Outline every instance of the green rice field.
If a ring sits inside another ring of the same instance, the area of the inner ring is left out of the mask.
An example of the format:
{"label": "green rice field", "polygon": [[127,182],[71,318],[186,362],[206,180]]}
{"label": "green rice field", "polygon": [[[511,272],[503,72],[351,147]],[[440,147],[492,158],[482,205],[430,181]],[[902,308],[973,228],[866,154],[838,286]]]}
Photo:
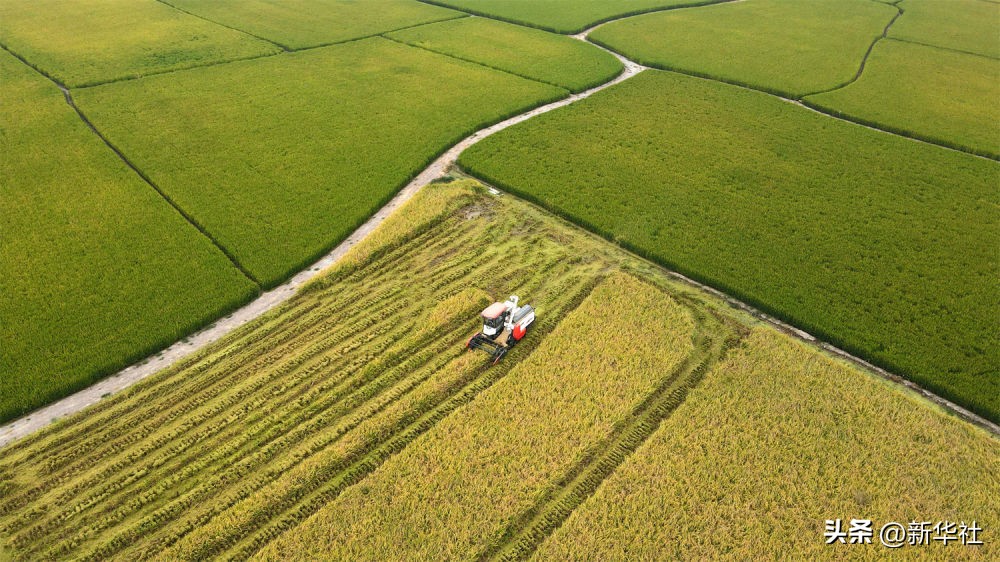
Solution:
{"label": "green rice field", "polygon": [[761,93],[678,74],[649,71],[565,109],[544,115],[490,137],[463,154],[460,165],[489,182],[537,202],[648,257],[740,297],[812,333],[905,376],[992,419],[1000,419],[1000,350],[994,341],[1000,310],[998,297],[1000,231],[997,211],[1000,166],[995,162],[895,137],[832,119]]}
{"label": "green rice field", "polygon": [[372,38],[347,44],[89,88],[76,93],[77,103],[116,146],[128,153],[138,167],[207,229],[263,285],[272,287],[317,258],[360,225],[438,154],[479,127],[568,94],[565,90],[384,39]]}
{"label": "green rice field", "polygon": [[389,38],[419,47],[478,63],[518,75],[559,86],[575,93],[608,81],[621,72],[623,65],[612,55],[594,46],[566,37],[562,37],[546,32],[478,17],[470,17],[405,30],[388,34]]}
{"label": "green rice field", "polygon": [[694,9],[668,11],[643,15],[606,24],[590,34],[591,39],[647,66],[699,75],[794,97],[835,87],[853,78],[868,48],[898,12],[893,7],[868,0],[752,0],[744,2],[725,3]]}
{"label": "green rice field", "polygon": [[101,83],[236,59],[258,57],[279,52],[280,48],[241,32],[225,28],[181,12],[154,0],[5,0],[0,6],[0,45],[25,58],[48,75],[71,87]]}
{"label": "green rice field", "polygon": [[7,53],[1,52],[0,125],[0,217],[0,320],[0,420],[11,419],[85,386],[169,344],[251,298],[258,290],[217,248],[116,157],[77,116],[56,86]]}
{"label": "green rice field", "polygon": [[831,112],[887,129],[1000,159],[1000,67],[999,60],[889,39],[876,45],[859,80],[842,89],[805,98],[805,102]]}
{"label": "green rice field", "polygon": [[170,5],[227,26],[242,30],[291,49],[299,49],[347,41],[380,34],[394,30],[460,17],[465,14],[413,0],[172,0],[167,0]]}

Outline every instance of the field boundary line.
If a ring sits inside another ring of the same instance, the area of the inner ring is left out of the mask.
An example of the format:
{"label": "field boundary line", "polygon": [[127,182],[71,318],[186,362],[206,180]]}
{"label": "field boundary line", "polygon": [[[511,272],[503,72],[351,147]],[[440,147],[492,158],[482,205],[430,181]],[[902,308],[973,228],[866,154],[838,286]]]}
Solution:
{"label": "field boundary line", "polygon": [[401,45],[418,49],[431,53],[447,57],[456,60],[477,65],[488,69],[549,86],[558,88],[564,90],[568,93],[572,93],[572,90],[564,86],[542,80],[524,75],[487,64],[429,48],[390,37],[386,34],[379,36]]}
{"label": "field boundary line", "polygon": [[997,57],[950,47],[943,46],[895,36],[889,36],[884,38],[893,41],[912,44],[930,48],[942,50],[950,52],[983,58],[994,61],[1000,61],[1000,57]]}
{"label": "field boundary line", "polygon": [[898,4],[900,0],[896,1],[888,4],[885,4],[896,8],[897,12],[886,25],[881,34],[872,41],[862,58],[858,69],[855,75],[850,79],[840,84],[827,89],[812,92],[800,95],[796,98],[799,100],[809,96],[823,94],[842,89],[856,82],[862,76],[868,60],[876,45],[882,40],[887,38],[888,33],[893,24],[903,15],[904,11]]}
{"label": "field boundary line", "polygon": [[224,28],[249,36],[277,47],[286,52],[292,49],[290,47],[280,43],[252,33],[208,18],[176,6],[165,0],[154,0],[174,10],[187,15]]}
{"label": "field boundary line", "polygon": [[191,225],[196,229],[215,246],[221,252],[228,258],[232,265],[256,285],[259,292],[261,285],[260,281],[238,261],[238,259],[189,213],[185,210],[157,185],[102,133],[74,102],[69,89],[63,88],[63,94],[68,105],[73,108],[79,117],[104,143],[124,163],[131,169],[165,201]]}
{"label": "field boundary line", "polygon": [[418,2],[463,12],[475,16],[491,19],[502,22],[540,30],[560,35],[574,36],[586,32],[595,27],[614,21],[657,12],[704,7],[712,5],[746,1],[744,0],[704,0],[684,5],[655,7],[646,9],[635,10],[611,16],[589,24],[591,28],[584,27],[573,31],[565,32],[540,24],[534,24],[490,14],[473,8],[459,7],[447,4],[438,0],[415,0]]}
{"label": "field boundary line", "polygon": [[[233,254],[216,239],[191,215],[182,208],[160,188],[109,140],[78,107],[73,99],[69,88],[56,79],[30,63],[25,59],[5,46],[0,44],[1,48],[55,84],[62,93],[65,101],[73,109],[77,115],[98,138],[130,169],[155,191],[187,222],[212,243],[231,263],[238,271],[256,285],[259,292],[261,286],[260,282],[237,260]],[[2,445],[2,430],[0,430],[0,445]]]}
{"label": "field boundary line", "polygon": [[[476,131],[450,147],[438,156],[370,217],[330,251],[283,283],[260,294],[257,298],[203,329],[171,345],[159,353],[131,365],[79,391],[0,426],[0,447],[32,433],[61,418],[71,415],[99,402],[102,398],[121,391],[212,344],[247,323],[258,318],[286,301],[308,282],[321,276],[323,271],[335,264],[351,249],[372,232],[401,206],[411,199],[422,187],[445,175],[463,151],[490,135],[541,114],[570,104],[630,78],[646,68],[613,53],[626,67],[616,78],[592,88],[537,107]],[[46,75],[66,94],[68,89],[57,81]]]}

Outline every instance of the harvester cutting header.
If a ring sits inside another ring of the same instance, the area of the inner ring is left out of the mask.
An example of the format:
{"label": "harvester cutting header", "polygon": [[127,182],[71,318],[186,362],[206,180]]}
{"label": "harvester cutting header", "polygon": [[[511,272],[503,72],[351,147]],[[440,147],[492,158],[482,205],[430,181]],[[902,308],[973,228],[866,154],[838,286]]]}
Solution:
{"label": "harvester cutting header", "polygon": [[529,325],[535,320],[535,312],[531,305],[518,306],[519,296],[511,295],[506,302],[497,302],[482,310],[483,330],[471,337],[467,343],[467,348],[471,350],[476,349],[482,350],[491,355],[494,365],[518,342],[523,338]]}

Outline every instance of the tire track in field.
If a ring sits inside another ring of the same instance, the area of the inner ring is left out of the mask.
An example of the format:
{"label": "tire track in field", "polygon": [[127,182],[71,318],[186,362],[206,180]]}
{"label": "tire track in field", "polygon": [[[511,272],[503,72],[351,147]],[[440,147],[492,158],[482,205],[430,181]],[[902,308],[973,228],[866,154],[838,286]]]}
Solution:
{"label": "tire track in field", "polygon": [[653,391],[635,407],[629,417],[614,426],[612,433],[588,449],[581,460],[561,477],[554,487],[512,522],[502,537],[477,556],[477,560],[520,560],[529,558],[541,543],[564,522],[574,510],[595,492],[605,479],[653,434],[660,425],[685,399],[689,391],[697,385],[710,368],[720,361],[727,351],[738,343],[747,332],[704,310],[701,304],[689,302],[688,308],[695,320],[696,332],[693,336],[694,348],[690,355],[671,373],[665,376]]}

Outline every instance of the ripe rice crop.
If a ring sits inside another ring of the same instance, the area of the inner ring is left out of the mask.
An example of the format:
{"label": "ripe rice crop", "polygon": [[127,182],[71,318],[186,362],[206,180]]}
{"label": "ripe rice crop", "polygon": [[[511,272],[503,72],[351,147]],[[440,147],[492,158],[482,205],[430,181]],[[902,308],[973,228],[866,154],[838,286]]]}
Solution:
{"label": "ripe rice crop", "polygon": [[[1000,443],[993,437],[934,408],[919,407],[909,394],[766,328],[757,328],[725,361],[715,367],[669,418],[536,552],[534,560],[590,560],[717,559],[720,553],[741,560],[785,558],[791,552],[798,559],[850,558],[857,559],[995,560],[1000,554],[1000,543],[984,534],[1000,525],[1000,476],[996,469]],[[871,519],[876,532],[889,521],[978,521],[984,546],[963,546],[955,542],[887,549],[875,535],[872,544],[824,544],[824,521],[839,518]]]}
{"label": "ripe rice crop", "polygon": [[795,97],[834,87],[853,78],[869,46],[898,12],[891,6],[868,0],[755,0],[748,2],[727,3],[694,9],[649,14],[610,23],[599,28],[590,35],[591,39],[647,66],[699,75]]}
{"label": "ripe rice crop", "polygon": [[918,138],[924,138],[1000,159],[1000,103],[1000,60],[888,39],[876,45],[859,80],[842,89],[806,98],[807,102],[825,110]]}
{"label": "ripe rice crop", "polygon": [[812,333],[897,372],[993,420],[1000,420],[1000,349],[994,342],[1000,307],[996,296],[1000,271],[995,252],[1000,245],[997,184],[1000,178],[999,163],[868,130],[799,108],[765,94],[677,74],[649,71],[585,100],[493,135],[462,154],[461,165],[488,181],[529,198],[640,253],[749,301]]}
{"label": "ripe rice crop", "polygon": [[622,71],[623,65],[612,55],[596,47],[574,39],[524,27],[477,17],[469,17],[390,33],[388,37],[416,46],[468,60],[532,79],[549,83],[578,92],[608,81]]}
{"label": "ripe rice crop", "polygon": [[435,156],[471,132],[527,108],[566,96],[568,91],[380,38],[372,38],[334,46],[88,88],[74,94],[83,110],[103,132],[265,286],[273,286],[327,251],[360,225]]}
{"label": "ripe rice crop", "polygon": [[[4,549],[19,559],[66,558],[84,559],[223,556],[246,557],[314,513],[515,367],[622,257],[621,253],[517,201],[500,200],[469,188],[468,182],[429,186],[386,223],[321,281],[314,283],[282,307],[207,350],[77,415],[5,448],[0,459],[0,532]],[[518,291],[540,311],[530,335],[498,365],[486,370],[487,357],[463,349],[485,303]]]}
{"label": "ripe rice crop", "polygon": [[263,550],[258,559],[424,560],[471,559],[502,537],[506,529],[594,445],[607,437],[618,423],[692,352],[693,321],[685,309],[659,290],[625,275],[613,275],[595,288],[588,298],[562,321],[529,358],[467,406],[441,422],[362,483],[348,490],[314,517]]}
{"label": "ripe rice crop", "polygon": [[[310,557],[332,536],[348,533],[342,549],[388,544],[358,553],[363,557],[410,560],[414,551],[506,559],[527,557],[582,505],[588,513],[608,481],[636,455],[648,460],[642,444],[662,426],[682,444],[738,425],[729,418],[779,431],[773,436],[816,447],[815,432],[838,439],[828,458],[878,457],[885,448],[870,447],[866,414],[890,418],[884,431],[916,432],[915,445],[930,443],[927,462],[958,484],[977,476],[983,435],[930,409],[926,402],[880,387],[847,367],[825,368],[829,361],[765,330],[777,348],[798,351],[777,354],[755,337],[747,347],[734,349],[752,321],[690,287],[673,282],[659,269],[516,198],[489,195],[473,181],[428,185],[323,277],[279,308],[166,371],[5,448],[0,455],[0,557],[17,559],[168,560],[202,558]],[[515,292],[537,307],[538,318],[526,337],[497,366],[462,345],[479,326],[477,313],[486,303]],[[904,439],[873,466],[892,464],[898,475],[913,456],[913,444]],[[690,482],[685,490],[664,489],[663,497],[710,495],[718,486]],[[710,393],[699,398],[695,412],[678,408],[705,375]],[[833,497],[853,497],[856,485],[837,480],[829,490]],[[961,432],[960,458],[941,443]],[[747,363],[754,368],[737,381],[721,378]],[[909,496],[937,507],[939,495],[915,492]],[[848,390],[828,393],[814,406],[814,386]],[[410,533],[386,523],[414,520]],[[728,442],[706,440],[706,452]],[[717,465],[742,462],[732,454]],[[681,460],[665,457],[667,470]],[[725,369],[714,367],[730,353]],[[762,498],[784,489],[776,484]],[[890,408],[868,407],[888,400]],[[861,464],[859,480],[870,477]]]}
{"label": "ripe rice crop", "polygon": [[7,53],[0,51],[0,75],[2,79],[0,132],[0,283],[0,421],[8,420],[90,384],[97,379],[171,343],[232,308],[250,299],[258,290],[229,260],[152,189],[112,154],[67,105],[61,92],[48,80]]}
{"label": "ripe rice crop", "polygon": [[280,48],[243,33],[199,19],[155,0],[6,0],[0,4],[0,44],[30,61],[51,76],[71,87],[105,82],[194,66],[277,53]]}
{"label": "ripe rice crop", "polygon": [[664,8],[707,5],[716,3],[721,0],[617,0],[613,2],[605,0],[427,0],[431,3],[451,7],[479,15],[495,18],[559,33],[577,33],[600,22],[632,14],[636,14]]}
{"label": "ripe rice crop", "polygon": [[904,14],[889,31],[889,36],[925,44],[965,51],[994,58],[1000,58],[1000,41],[997,36],[997,26],[1000,19],[1000,4],[981,0],[904,0],[898,5],[904,10]]}
{"label": "ripe rice crop", "polygon": [[169,4],[219,23],[245,31],[293,49],[346,41],[407,27],[459,17],[465,14],[412,0],[380,0],[376,1],[338,0],[237,0],[166,0]]}

